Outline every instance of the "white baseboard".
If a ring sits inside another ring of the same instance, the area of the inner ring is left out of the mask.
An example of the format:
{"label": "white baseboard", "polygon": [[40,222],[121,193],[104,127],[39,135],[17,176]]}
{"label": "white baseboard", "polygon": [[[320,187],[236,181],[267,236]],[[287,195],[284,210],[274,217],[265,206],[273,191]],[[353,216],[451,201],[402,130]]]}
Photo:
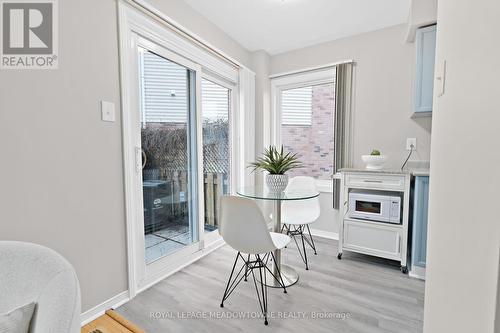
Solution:
{"label": "white baseboard", "polygon": [[100,316],[104,314],[106,310],[116,308],[120,306],[129,301],[129,294],[128,289],[116,295],[100,304],[81,314],[81,321],[83,326]]}
{"label": "white baseboard", "polygon": [[[339,241],[339,237],[338,233],[327,231],[320,230],[311,228],[310,230],[312,235],[315,236],[324,238],[329,239],[335,240]],[[274,228],[274,224],[271,222],[270,222],[268,224],[268,229],[272,232]]]}
{"label": "white baseboard", "polygon": [[[104,314],[106,310],[111,309],[117,308],[130,300],[129,290],[125,291],[120,293],[87,311],[81,314],[81,321],[83,326],[88,323],[95,319]],[[202,251],[201,251],[191,259],[184,264],[176,267],[175,269],[167,272],[160,276],[151,283],[144,287],[140,289],[139,293],[145,290],[155,284],[161,281],[167,277],[177,272],[185,267],[207,255],[225,244],[222,240],[215,241]]]}
{"label": "white baseboard", "polygon": [[328,239],[339,240],[339,234],[334,232],[320,230],[311,228],[310,230],[312,235],[315,236],[324,238]]}

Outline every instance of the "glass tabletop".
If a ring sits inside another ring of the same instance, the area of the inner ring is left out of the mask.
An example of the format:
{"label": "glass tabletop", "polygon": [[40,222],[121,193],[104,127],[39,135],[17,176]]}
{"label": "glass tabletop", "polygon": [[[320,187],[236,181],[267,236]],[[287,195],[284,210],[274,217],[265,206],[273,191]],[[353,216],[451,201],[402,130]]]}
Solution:
{"label": "glass tabletop", "polygon": [[255,199],[270,200],[299,200],[310,199],[319,196],[319,192],[309,189],[298,189],[290,190],[282,192],[272,192],[265,188],[258,187],[254,186],[249,186],[247,187],[242,187],[237,189],[236,193],[241,196]]}

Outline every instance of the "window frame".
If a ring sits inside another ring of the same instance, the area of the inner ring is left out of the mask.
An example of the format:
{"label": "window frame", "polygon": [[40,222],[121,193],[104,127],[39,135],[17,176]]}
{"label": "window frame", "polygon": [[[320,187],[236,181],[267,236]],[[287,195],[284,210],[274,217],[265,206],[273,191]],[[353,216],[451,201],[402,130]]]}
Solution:
{"label": "window frame", "polygon": [[[286,90],[308,86],[327,84],[335,84],[336,72],[335,66],[327,68],[309,71],[295,74],[291,74],[278,77],[271,78],[271,96],[272,100],[271,107],[270,138],[270,145],[280,146],[282,144],[281,139],[281,119],[282,117],[281,102],[282,91]],[[333,193],[333,182],[330,180],[316,180],[316,184],[320,192]],[[331,176],[333,180],[334,175]]]}
{"label": "window frame", "polygon": [[[238,145],[239,139],[236,128],[239,121],[238,112],[238,85],[235,83],[225,79],[212,72],[202,69],[200,84],[202,79],[204,79],[221,86],[229,90],[229,108],[228,113],[229,135],[229,167],[230,171],[229,178],[229,194],[233,193],[237,186],[239,181],[237,174],[237,167],[241,164],[238,153]],[[210,244],[218,240],[220,236],[218,232],[213,231],[209,233],[204,233],[204,240],[206,244]],[[203,134],[200,139],[201,148],[203,149]],[[201,117],[203,114],[202,98],[200,98],[201,104]],[[202,91],[200,87],[200,96],[202,96]]]}

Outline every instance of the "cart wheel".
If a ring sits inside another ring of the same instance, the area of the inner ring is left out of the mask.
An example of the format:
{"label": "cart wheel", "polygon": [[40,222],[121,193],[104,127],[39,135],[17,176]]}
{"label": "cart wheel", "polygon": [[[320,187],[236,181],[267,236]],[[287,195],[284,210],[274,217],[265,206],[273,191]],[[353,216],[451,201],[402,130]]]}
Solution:
{"label": "cart wheel", "polygon": [[340,259],[341,261],[342,256],[342,253],[338,253],[337,257],[339,261]]}
{"label": "cart wheel", "polygon": [[409,273],[408,272],[408,270],[407,266],[401,266],[401,268],[400,268],[402,273],[405,274]]}

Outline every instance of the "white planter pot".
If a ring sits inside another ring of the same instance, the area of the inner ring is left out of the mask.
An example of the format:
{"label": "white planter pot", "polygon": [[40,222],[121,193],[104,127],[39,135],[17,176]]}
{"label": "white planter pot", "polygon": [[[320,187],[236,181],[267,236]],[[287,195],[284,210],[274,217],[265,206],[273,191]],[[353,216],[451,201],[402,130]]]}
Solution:
{"label": "white planter pot", "polygon": [[286,188],[288,184],[288,175],[285,174],[281,175],[272,174],[268,174],[267,176],[266,174],[266,184],[268,188],[271,192],[283,192]]}
{"label": "white planter pot", "polygon": [[362,155],[362,161],[366,163],[366,169],[373,170],[378,170],[382,169],[382,168],[385,163],[387,159],[387,156],[383,155]]}

